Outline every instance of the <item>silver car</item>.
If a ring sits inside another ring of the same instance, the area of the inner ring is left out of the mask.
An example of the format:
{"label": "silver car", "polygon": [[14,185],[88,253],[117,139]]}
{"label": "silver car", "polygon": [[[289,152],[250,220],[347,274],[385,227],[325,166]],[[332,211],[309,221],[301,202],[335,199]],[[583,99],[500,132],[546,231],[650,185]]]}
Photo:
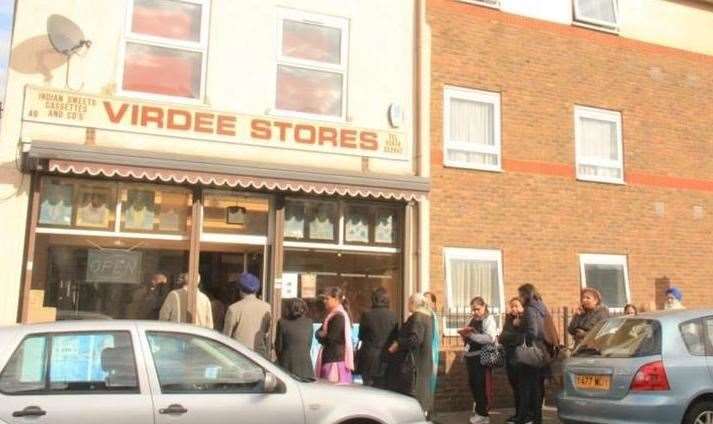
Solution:
{"label": "silver car", "polygon": [[564,389],[558,398],[559,417],[564,423],[649,424],[713,424],[713,309],[664,312],[625,317],[611,318],[597,325],[588,335],[566,363],[564,369]]}
{"label": "silver car", "polygon": [[291,375],[233,340],[213,331],[194,326],[144,321],[67,321],[49,324],[0,327],[0,424],[50,423],[55,424],[182,424],[252,424],[275,423],[286,424],[341,423],[423,424],[427,422],[418,402],[412,398],[384,391],[357,386],[337,386],[301,379]]}

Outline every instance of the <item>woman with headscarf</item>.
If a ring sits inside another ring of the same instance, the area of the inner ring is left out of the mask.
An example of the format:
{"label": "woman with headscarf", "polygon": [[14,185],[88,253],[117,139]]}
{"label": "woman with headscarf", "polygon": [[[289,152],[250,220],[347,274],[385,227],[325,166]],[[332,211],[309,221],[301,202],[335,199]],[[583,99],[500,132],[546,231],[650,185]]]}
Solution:
{"label": "woman with headscarf", "polygon": [[433,373],[432,341],[433,333],[433,318],[424,294],[416,293],[409,298],[408,308],[411,314],[401,329],[398,338],[390,347],[388,351],[392,356],[387,373],[387,385],[390,390],[415,397],[428,414],[433,410],[433,393],[431,389],[431,381]]}
{"label": "woman with headscarf", "polygon": [[573,317],[568,328],[568,332],[574,337],[575,345],[579,344],[593,327],[603,320],[609,317],[608,307],[602,305],[602,299],[599,291],[592,288],[585,288],[581,290],[580,307]]}
{"label": "woman with headscarf", "polygon": [[378,387],[385,387],[385,352],[391,342],[395,339],[398,329],[398,320],[396,314],[389,308],[390,300],[387,291],[380,286],[372,292],[372,308],[362,314],[360,321],[359,338],[361,342],[361,347],[357,353],[359,373],[361,374],[364,385]]}
{"label": "woman with headscarf", "polygon": [[351,320],[348,313],[348,301],[342,289],[338,287],[333,287],[326,290],[323,297],[324,305],[327,315],[322,325],[315,335],[316,339],[322,346],[317,356],[316,369],[317,377],[334,384],[352,384],[352,374],[354,370],[354,354],[351,327]]}
{"label": "woman with headscarf", "polygon": [[665,293],[666,297],[666,301],[664,307],[665,310],[676,310],[685,309],[682,303],[683,294],[681,290],[676,287],[669,287]]}

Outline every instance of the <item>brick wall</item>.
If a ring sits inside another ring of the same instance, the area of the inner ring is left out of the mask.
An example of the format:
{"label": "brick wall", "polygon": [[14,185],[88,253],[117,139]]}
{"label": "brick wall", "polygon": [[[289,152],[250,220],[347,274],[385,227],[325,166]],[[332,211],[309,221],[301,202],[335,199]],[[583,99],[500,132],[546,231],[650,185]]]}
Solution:
{"label": "brick wall", "polygon": [[[687,307],[713,306],[713,125],[710,118],[713,102],[713,57],[652,45],[582,28],[540,21],[451,0],[429,0],[427,13],[432,32],[431,127],[432,188],[431,199],[431,288],[444,300],[444,246],[502,250],[506,298],[515,294],[517,286],[527,281],[537,285],[551,308],[576,304],[580,285],[579,253],[627,254],[631,299],[639,305],[649,305],[670,281],[682,288]],[[503,172],[488,172],[443,167],[443,90],[444,84],[501,93]],[[581,105],[621,111],[623,126],[625,185],[583,182],[575,180],[574,105]],[[445,352],[437,401],[439,410],[470,408],[464,369],[455,352]],[[663,214],[657,213],[656,204],[663,204]],[[504,378],[496,385],[507,388]],[[693,210],[703,208],[702,217]]]}

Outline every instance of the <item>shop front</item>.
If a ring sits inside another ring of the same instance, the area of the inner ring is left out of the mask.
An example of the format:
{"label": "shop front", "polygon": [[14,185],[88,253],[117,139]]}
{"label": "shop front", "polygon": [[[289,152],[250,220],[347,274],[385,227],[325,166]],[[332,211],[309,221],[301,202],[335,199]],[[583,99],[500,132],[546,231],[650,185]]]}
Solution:
{"label": "shop front", "polygon": [[[290,164],[248,161],[226,157],[139,148],[160,142],[184,145],[188,130],[191,142],[224,148],[227,136],[235,146],[256,144],[266,134],[268,119],[213,113],[214,128],[208,134],[207,113],[143,103],[130,104],[110,99],[29,88],[25,118],[29,134],[36,132],[25,152],[24,171],[33,178],[22,293],[21,322],[38,322],[71,319],[158,319],[158,304],[146,301],[154,280],[166,280],[160,287],[164,294],[182,273],[187,273],[190,292],[188,310],[193,312],[198,289],[209,296],[214,305],[228,306],[238,299],[235,277],[245,271],[255,274],[263,283],[260,296],[271,303],[277,316],[285,300],[296,296],[307,300],[315,320],[319,319],[318,295],[328,287],[341,286],[347,293],[355,323],[370,305],[371,290],[381,286],[390,292],[393,310],[402,314],[405,294],[416,288],[418,209],[415,204],[428,192],[428,181],[424,178],[342,170]],[[361,160],[368,163],[371,148],[380,159],[399,154],[403,134],[336,127],[332,129],[291,121],[292,136],[280,126],[271,137],[283,145],[296,144],[291,151],[277,145],[277,154],[323,154],[325,150],[353,154],[363,148]],[[81,104],[82,116],[57,114],[68,104]],[[79,124],[83,135],[81,143],[63,136],[64,124],[70,134]],[[337,138],[326,147],[321,137]],[[164,121],[158,121],[158,110],[165,110]],[[338,148],[339,140],[347,140],[346,147]],[[151,119],[142,122],[146,109]],[[129,142],[112,142],[122,136]]]}

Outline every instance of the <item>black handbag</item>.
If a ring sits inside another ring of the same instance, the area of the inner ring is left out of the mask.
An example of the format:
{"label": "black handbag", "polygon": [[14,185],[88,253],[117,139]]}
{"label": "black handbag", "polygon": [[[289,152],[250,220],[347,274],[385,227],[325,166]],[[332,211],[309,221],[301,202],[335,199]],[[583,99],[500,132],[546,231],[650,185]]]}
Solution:
{"label": "black handbag", "polygon": [[530,346],[527,345],[525,340],[521,345],[516,348],[515,353],[515,358],[517,363],[536,368],[544,368],[548,363],[547,355],[544,350],[535,343]]}
{"label": "black handbag", "polygon": [[480,357],[480,362],[482,366],[490,368],[502,368],[505,364],[505,355],[504,348],[498,343],[493,343],[485,345],[481,348]]}

